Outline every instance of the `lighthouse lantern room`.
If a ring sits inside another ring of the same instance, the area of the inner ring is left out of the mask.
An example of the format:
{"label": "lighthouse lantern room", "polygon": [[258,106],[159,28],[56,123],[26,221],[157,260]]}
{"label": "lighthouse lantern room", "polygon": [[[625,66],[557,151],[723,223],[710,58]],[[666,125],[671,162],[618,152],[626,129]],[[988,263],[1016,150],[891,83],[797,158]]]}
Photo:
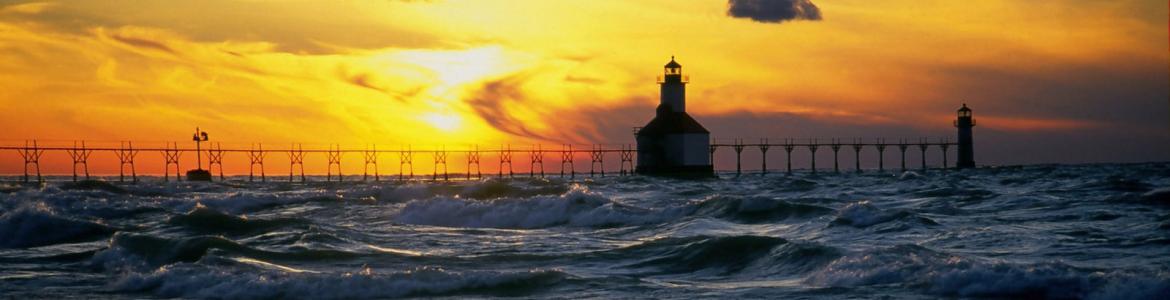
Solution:
{"label": "lighthouse lantern room", "polygon": [[657,81],[660,85],[660,102],[657,107],[655,117],[645,126],[636,132],[638,158],[636,172],[640,174],[690,176],[713,176],[713,166],[710,160],[710,132],[686,113],[685,86],[688,82],[688,78],[682,74],[682,66],[672,57],[670,62],[664,66],[664,75]]}

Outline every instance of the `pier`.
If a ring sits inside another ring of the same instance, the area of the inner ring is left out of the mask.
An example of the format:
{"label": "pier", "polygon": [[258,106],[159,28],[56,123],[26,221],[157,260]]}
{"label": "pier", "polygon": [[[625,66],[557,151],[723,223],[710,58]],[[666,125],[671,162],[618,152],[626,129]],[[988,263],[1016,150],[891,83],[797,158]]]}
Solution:
{"label": "pier", "polygon": [[[380,158],[397,157],[399,163],[396,180],[404,181],[415,176],[415,161],[432,164],[431,180],[446,181],[460,175],[467,180],[483,178],[482,163],[498,163],[496,177],[516,177],[515,160],[529,168],[520,172],[528,177],[546,177],[545,158],[559,158],[556,176],[572,178],[579,176],[607,176],[606,161],[621,160],[617,171],[609,170],[609,175],[625,176],[634,174],[636,148],[630,144],[594,144],[586,145],[560,144],[558,148],[541,145],[501,145],[494,147],[482,147],[478,145],[416,147],[412,145],[393,147],[374,145],[348,148],[334,143],[318,148],[307,148],[297,142],[274,148],[258,142],[246,147],[223,147],[220,143],[210,142],[208,148],[180,147],[179,142],[167,142],[157,146],[138,147],[142,142],[127,141],[117,142],[117,146],[93,146],[85,141],[45,144],[37,140],[28,140],[22,145],[0,145],[0,151],[15,151],[23,161],[23,182],[44,181],[40,163],[47,158],[72,163],[72,173],[55,175],[72,175],[72,181],[90,178],[89,162],[93,159],[118,159],[118,182],[137,182],[140,169],[135,165],[143,153],[157,153],[163,160],[163,180],[169,182],[173,171],[175,180],[182,180],[182,158],[207,157],[207,171],[213,172],[220,181],[224,180],[225,155],[248,159],[248,181],[269,182],[267,158],[277,155],[288,157],[287,177],[279,180],[289,182],[307,182],[305,156],[320,156],[327,162],[325,176],[326,181],[344,181],[342,163],[363,164],[362,181],[381,181],[384,175],[378,164]],[[826,171],[843,172],[838,160],[841,150],[854,150],[854,172],[862,172],[861,161],[872,156],[878,161],[877,171],[886,171],[884,153],[887,149],[896,148],[901,154],[901,171],[909,170],[905,153],[917,149],[921,156],[918,169],[928,169],[926,158],[931,149],[937,149],[942,158],[941,169],[953,168],[948,161],[948,149],[957,144],[946,138],[903,138],[897,139],[875,138],[736,138],[732,139],[713,139],[709,146],[712,162],[724,147],[735,154],[734,174],[754,173],[767,174],[769,149],[782,149],[785,154],[784,172],[791,174],[794,169],[792,161],[794,151],[807,151],[812,158],[807,169],[813,173]],[[744,150],[758,151],[762,162],[758,169],[746,170],[742,163]],[[817,153],[833,156],[833,170],[823,170],[816,167]],[[576,171],[575,161],[587,157],[590,165],[588,173]],[[452,164],[467,166],[462,174],[451,173],[448,168]]]}

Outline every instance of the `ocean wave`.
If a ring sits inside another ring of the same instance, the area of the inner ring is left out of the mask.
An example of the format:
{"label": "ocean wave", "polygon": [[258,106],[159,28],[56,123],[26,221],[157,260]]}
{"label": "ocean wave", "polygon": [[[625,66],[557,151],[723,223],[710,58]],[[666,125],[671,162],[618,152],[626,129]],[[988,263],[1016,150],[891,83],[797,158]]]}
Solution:
{"label": "ocean wave", "polygon": [[42,202],[34,202],[0,214],[0,248],[20,248],[49,245],[53,244],[94,240],[106,237],[113,231],[110,227],[93,222],[62,216]]}
{"label": "ocean wave", "polygon": [[1170,205],[1170,187],[1165,187],[1152,190],[1142,194],[1141,197],[1142,201],[1153,204]]}
{"label": "ocean wave", "polygon": [[99,190],[117,194],[127,194],[130,192],[125,189],[104,181],[98,180],[82,180],[82,181],[62,183],[59,187],[64,190]]}
{"label": "ocean wave", "polygon": [[925,225],[937,225],[937,223],[928,218],[920,216],[909,211],[901,210],[886,210],[879,208],[868,201],[861,201],[851,203],[842,208],[837,211],[837,215],[832,223],[860,228],[864,228],[883,223],[899,220],[904,220]]}
{"label": "ocean wave", "polygon": [[519,199],[507,198],[488,200],[479,200],[459,198],[437,197],[430,199],[410,201],[393,217],[395,221],[406,224],[427,225],[452,227],[519,228],[541,228],[562,225],[589,227],[655,223],[660,220],[662,216],[653,214],[654,211],[621,204],[596,193],[591,192],[583,186],[575,185],[570,191],[558,196],[540,196]]}
{"label": "ocean wave", "polygon": [[650,274],[667,274],[690,273],[697,275],[712,275],[723,276],[736,273],[747,273],[753,275],[799,274],[839,256],[837,249],[812,243],[798,243],[775,237],[745,235],[743,236],[699,236],[680,238],[667,238],[655,240],[606,252],[610,258],[637,257],[646,258],[622,267],[636,269],[651,269]]}
{"label": "ocean wave", "polygon": [[250,219],[246,217],[228,214],[197,204],[192,210],[184,214],[176,215],[167,220],[169,224],[178,225],[195,232],[206,234],[212,233],[217,234],[244,234],[269,231],[279,228],[312,224],[308,220],[297,218],[257,219]]}
{"label": "ocean wave", "polygon": [[833,212],[831,208],[813,205],[794,203],[782,200],[758,197],[714,196],[692,205],[694,209],[693,215],[709,216],[746,223],[760,223],[795,218],[811,217],[823,215]]}
{"label": "ocean wave", "polygon": [[377,196],[377,200],[392,202],[407,202],[413,200],[423,200],[438,196],[465,198],[483,200],[506,198],[522,198],[546,195],[558,195],[569,191],[571,186],[561,181],[541,178],[519,179],[495,178],[488,178],[475,181],[452,183],[422,183],[414,182],[387,188],[383,188]]}
{"label": "ocean wave", "polygon": [[196,264],[177,264],[145,273],[128,273],[110,286],[116,292],[149,292],[157,296],[208,299],[351,299],[472,294],[500,296],[522,296],[559,284],[572,276],[556,270],[534,270],[509,272],[497,271],[450,271],[435,267],[419,267],[403,271],[383,273],[365,267],[357,272],[339,273],[297,272],[262,270],[251,268],[211,268]]}
{"label": "ocean wave", "polygon": [[442,197],[410,201],[393,217],[396,222],[408,224],[454,227],[531,229],[557,226],[600,227],[654,224],[689,216],[717,218],[742,223],[762,223],[794,218],[814,217],[831,213],[832,209],[815,205],[794,203],[782,200],[758,197],[718,196],[660,209],[650,209],[624,204],[590,191],[585,186],[577,185],[558,197],[541,195],[526,198],[500,198],[488,200]]}
{"label": "ocean wave", "polygon": [[1014,264],[997,260],[968,258],[935,251],[916,245],[900,245],[891,247],[859,252],[844,256],[830,263],[805,278],[806,282],[814,285],[836,287],[854,287],[871,285],[898,284],[913,288],[918,288],[930,294],[945,296],[972,297],[998,297],[1044,299],[1115,298],[1119,296],[1149,298],[1170,292],[1170,276],[1163,273],[1143,276],[1127,273],[1086,270],[1055,262],[1028,264]]}
{"label": "ocean wave", "polygon": [[407,258],[411,255],[384,252],[366,253],[328,249],[294,249],[287,252],[265,250],[247,246],[220,236],[198,236],[174,239],[134,233],[118,232],[111,238],[110,247],[95,254],[90,264],[102,269],[110,270],[154,268],[180,262],[193,262],[198,261],[214,251],[268,261],[318,261],[359,258],[364,256],[375,255],[384,258]]}
{"label": "ocean wave", "polygon": [[194,209],[196,205],[201,205],[224,212],[238,214],[286,205],[317,202],[328,203],[336,203],[345,200],[335,192],[320,190],[309,190],[311,191],[291,192],[243,191],[230,192],[221,197],[192,197],[190,201],[184,201],[174,204],[178,208],[186,210]]}

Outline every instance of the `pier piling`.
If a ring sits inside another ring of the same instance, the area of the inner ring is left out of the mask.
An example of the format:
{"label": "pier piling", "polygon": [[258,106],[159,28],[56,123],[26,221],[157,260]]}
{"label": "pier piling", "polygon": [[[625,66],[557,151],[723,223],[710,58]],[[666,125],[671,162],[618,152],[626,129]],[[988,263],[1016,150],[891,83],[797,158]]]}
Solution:
{"label": "pier piling", "polygon": [[481,154],[479,150],[479,145],[474,145],[473,150],[469,150],[467,154],[467,163],[466,176],[467,180],[472,179],[471,175],[472,165],[475,165],[476,178],[482,178]]}
{"label": "pier piling", "polygon": [[512,159],[512,152],[509,146],[505,148],[505,146],[501,146],[500,151],[500,155],[499,164],[498,177],[502,178],[503,176],[504,165],[507,164],[508,168],[509,177],[514,177],[514,173]]}
{"label": "pier piling", "polygon": [[132,141],[125,141],[120,143],[120,145],[115,153],[119,159],[120,163],[119,168],[119,182],[124,182],[124,176],[125,166],[129,165],[130,167],[133,182],[137,182],[134,159],[139,151],[133,149]]}
{"label": "pier piling", "polygon": [[621,162],[620,167],[620,175],[626,175],[633,174],[635,170],[634,159],[635,150],[632,145],[622,145],[622,149],[620,153]]}
{"label": "pier piling", "polygon": [[900,150],[901,154],[901,168],[903,172],[907,171],[906,162],[906,151],[909,146],[909,145],[905,143],[905,140],[900,140],[898,146]]}
{"label": "pier piling", "polygon": [[862,172],[862,170],[860,166],[860,153],[862,149],[863,145],[861,143],[860,139],[856,139],[853,144],[852,147],[855,151],[855,170],[858,174]]}
{"label": "pier piling", "polygon": [[338,182],[343,181],[343,174],[341,168],[341,156],[340,145],[331,145],[329,150],[327,153],[328,164],[327,167],[327,182],[331,181],[332,173],[333,166],[336,166],[338,173]]}
{"label": "pier piling", "polygon": [[[251,150],[248,152],[250,164],[249,169],[249,182],[254,182],[255,168],[258,166],[260,170],[260,174],[262,182],[266,182],[266,177],[264,165],[264,159],[266,154],[261,143],[253,144]],[[290,183],[292,180],[292,170],[290,165]],[[300,163],[296,160],[293,160],[293,165]],[[302,170],[303,172],[303,165]]]}
{"label": "pier piling", "polygon": [[449,176],[447,160],[447,152],[441,148],[442,149],[433,152],[434,163],[434,167],[432,179],[433,181],[437,181],[439,168],[439,164],[443,166],[443,175],[444,181],[449,181]]}
{"label": "pier piling", "polygon": [[32,165],[35,167],[37,182],[43,182],[40,167],[40,159],[44,152],[44,150],[40,149],[36,140],[31,140],[31,148],[29,141],[26,140],[24,148],[18,150],[24,161],[24,174],[23,181],[27,183],[30,179],[29,170],[29,166]]}
{"label": "pier piling", "polygon": [[377,154],[376,145],[370,145],[363,153],[364,161],[363,172],[363,176],[362,180],[367,182],[369,173],[369,167],[372,165],[374,168],[374,177],[376,182],[380,180],[378,171]]}
{"label": "pier piling", "polygon": [[927,169],[926,164],[926,152],[928,148],[928,144],[925,143],[927,142],[923,139],[924,140],[920,140],[920,144],[918,145],[921,151],[921,167],[922,171]]}
{"label": "pier piling", "polygon": [[833,139],[831,144],[830,147],[833,152],[834,168],[834,172],[836,173],[840,173],[838,155],[839,151],[841,148],[841,144],[840,144],[838,139]]}
{"label": "pier piling", "polygon": [[761,174],[767,174],[767,152],[770,146],[767,139],[761,139],[761,143],[758,146],[761,152]]}
{"label": "pier piling", "polygon": [[72,159],[72,178],[73,182],[76,182],[78,178],[77,167],[78,164],[82,165],[84,170],[85,179],[89,180],[88,164],[87,162],[92,150],[86,150],[85,141],[80,141],[80,149],[78,146],[78,142],[74,141],[73,148],[66,150]]}
{"label": "pier piling", "polygon": [[733,148],[736,154],[736,175],[738,176],[742,174],[741,167],[741,158],[742,150],[745,148],[741,139],[736,139]]}
{"label": "pier piling", "polygon": [[792,165],[791,160],[792,156],[791,154],[795,147],[792,145],[790,140],[786,139],[785,141],[784,148],[785,152],[786,150],[786,166],[787,174],[792,174]]}
{"label": "pier piling", "polygon": [[223,171],[223,156],[224,152],[222,146],[219,142],[210,143],[207,151],[209,160],[208,169],[209,173],[214,165],[219,167],[219,171],[218,173],[221,181],[223,181],[225,177]]}
{"label": "pier piling", "polygon": [[603,153],[601,145],[594,145],[590,152],[591,156],[591,160],[590,177],[594,177],[594,166],[598,166],[600,169],[600,174],[603,178],[605,174],[604,172]]}
{"label": "pier piling", "polygon": [[567,164],[570,172],[570,178],[574,178],[575,176],[574,158],[573,154],[572,145],[568,144],[563,144],[561,154],[560,177],[564,178],[565,172],[565,168]]}
{"label": "pier piling", "polygon": [[539,144],[538,145],[534,145],[532,149],[529,154],[530,160],[530,168],[529,177],[535,177],[536,166],[539,165],[539,173],[541,178],[545,177],[544,166],[543,157],[544,159],[544,154]]}
{"label": "pier piling", "polygon": [[[303,162],[304,158],[304,154],[303,145],[299,144],[292,144],[288,152],[288,155],[290,159],[289,180],[290,183],[293,182],[294,171],[296,166],[300,165],[300,177],[302,183],[306,182],[306,178],[304,170],[304,166]],[[261,159],[261,170],[262,180],[264,179],[263,166]]]}
{"label": "pier piling", "polygon": [[[399,182],[405,182],[406,178],[406,174],[409,173],[410,178],[414,176],[413,169],[413,152],[411,146],[407,145],[405,148],[399,151],[400,165],[400,171]],[[410,169],[405,169],[408,165]]]}
{"label": "pier piling", "polygon": [[177,143],[171,142],[173,143],[168,144],[166,149],[162,151],[165,160],[164,171],[164,181],[169,181],[169,168],[171,164],[175,166],[176,181],[181,181],[181,172],[179,162],[180,157],[182,153],[178,150]]}
{"label": "pier piling", "polygon": [[808,147],[810,151],[811,155],[811,172],[815,174],[817,172],[816,161],[816,153],[819,146],[817,143],[816,139],[814,139],[812,144],[809,144]]}

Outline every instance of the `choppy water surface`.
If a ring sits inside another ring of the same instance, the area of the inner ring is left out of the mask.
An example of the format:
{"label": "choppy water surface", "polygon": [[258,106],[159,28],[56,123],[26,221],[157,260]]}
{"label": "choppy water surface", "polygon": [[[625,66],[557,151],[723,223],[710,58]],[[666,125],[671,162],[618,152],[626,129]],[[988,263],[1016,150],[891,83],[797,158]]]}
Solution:
{"label": "choppy water surface", "polygon": [[988,297],[1143,299],[1170,297],[1170,164],[1043,166],[907,173],[723,175],[720,179],[693,181],[640,177],[488,180],[446,183],[244,183],[168,183],[110,184],[99,182],[0,185],[0,295],[16,298],[360,298],[509,296],[575,298],[739,298],[826,298],[892,296],[901,298]]}

